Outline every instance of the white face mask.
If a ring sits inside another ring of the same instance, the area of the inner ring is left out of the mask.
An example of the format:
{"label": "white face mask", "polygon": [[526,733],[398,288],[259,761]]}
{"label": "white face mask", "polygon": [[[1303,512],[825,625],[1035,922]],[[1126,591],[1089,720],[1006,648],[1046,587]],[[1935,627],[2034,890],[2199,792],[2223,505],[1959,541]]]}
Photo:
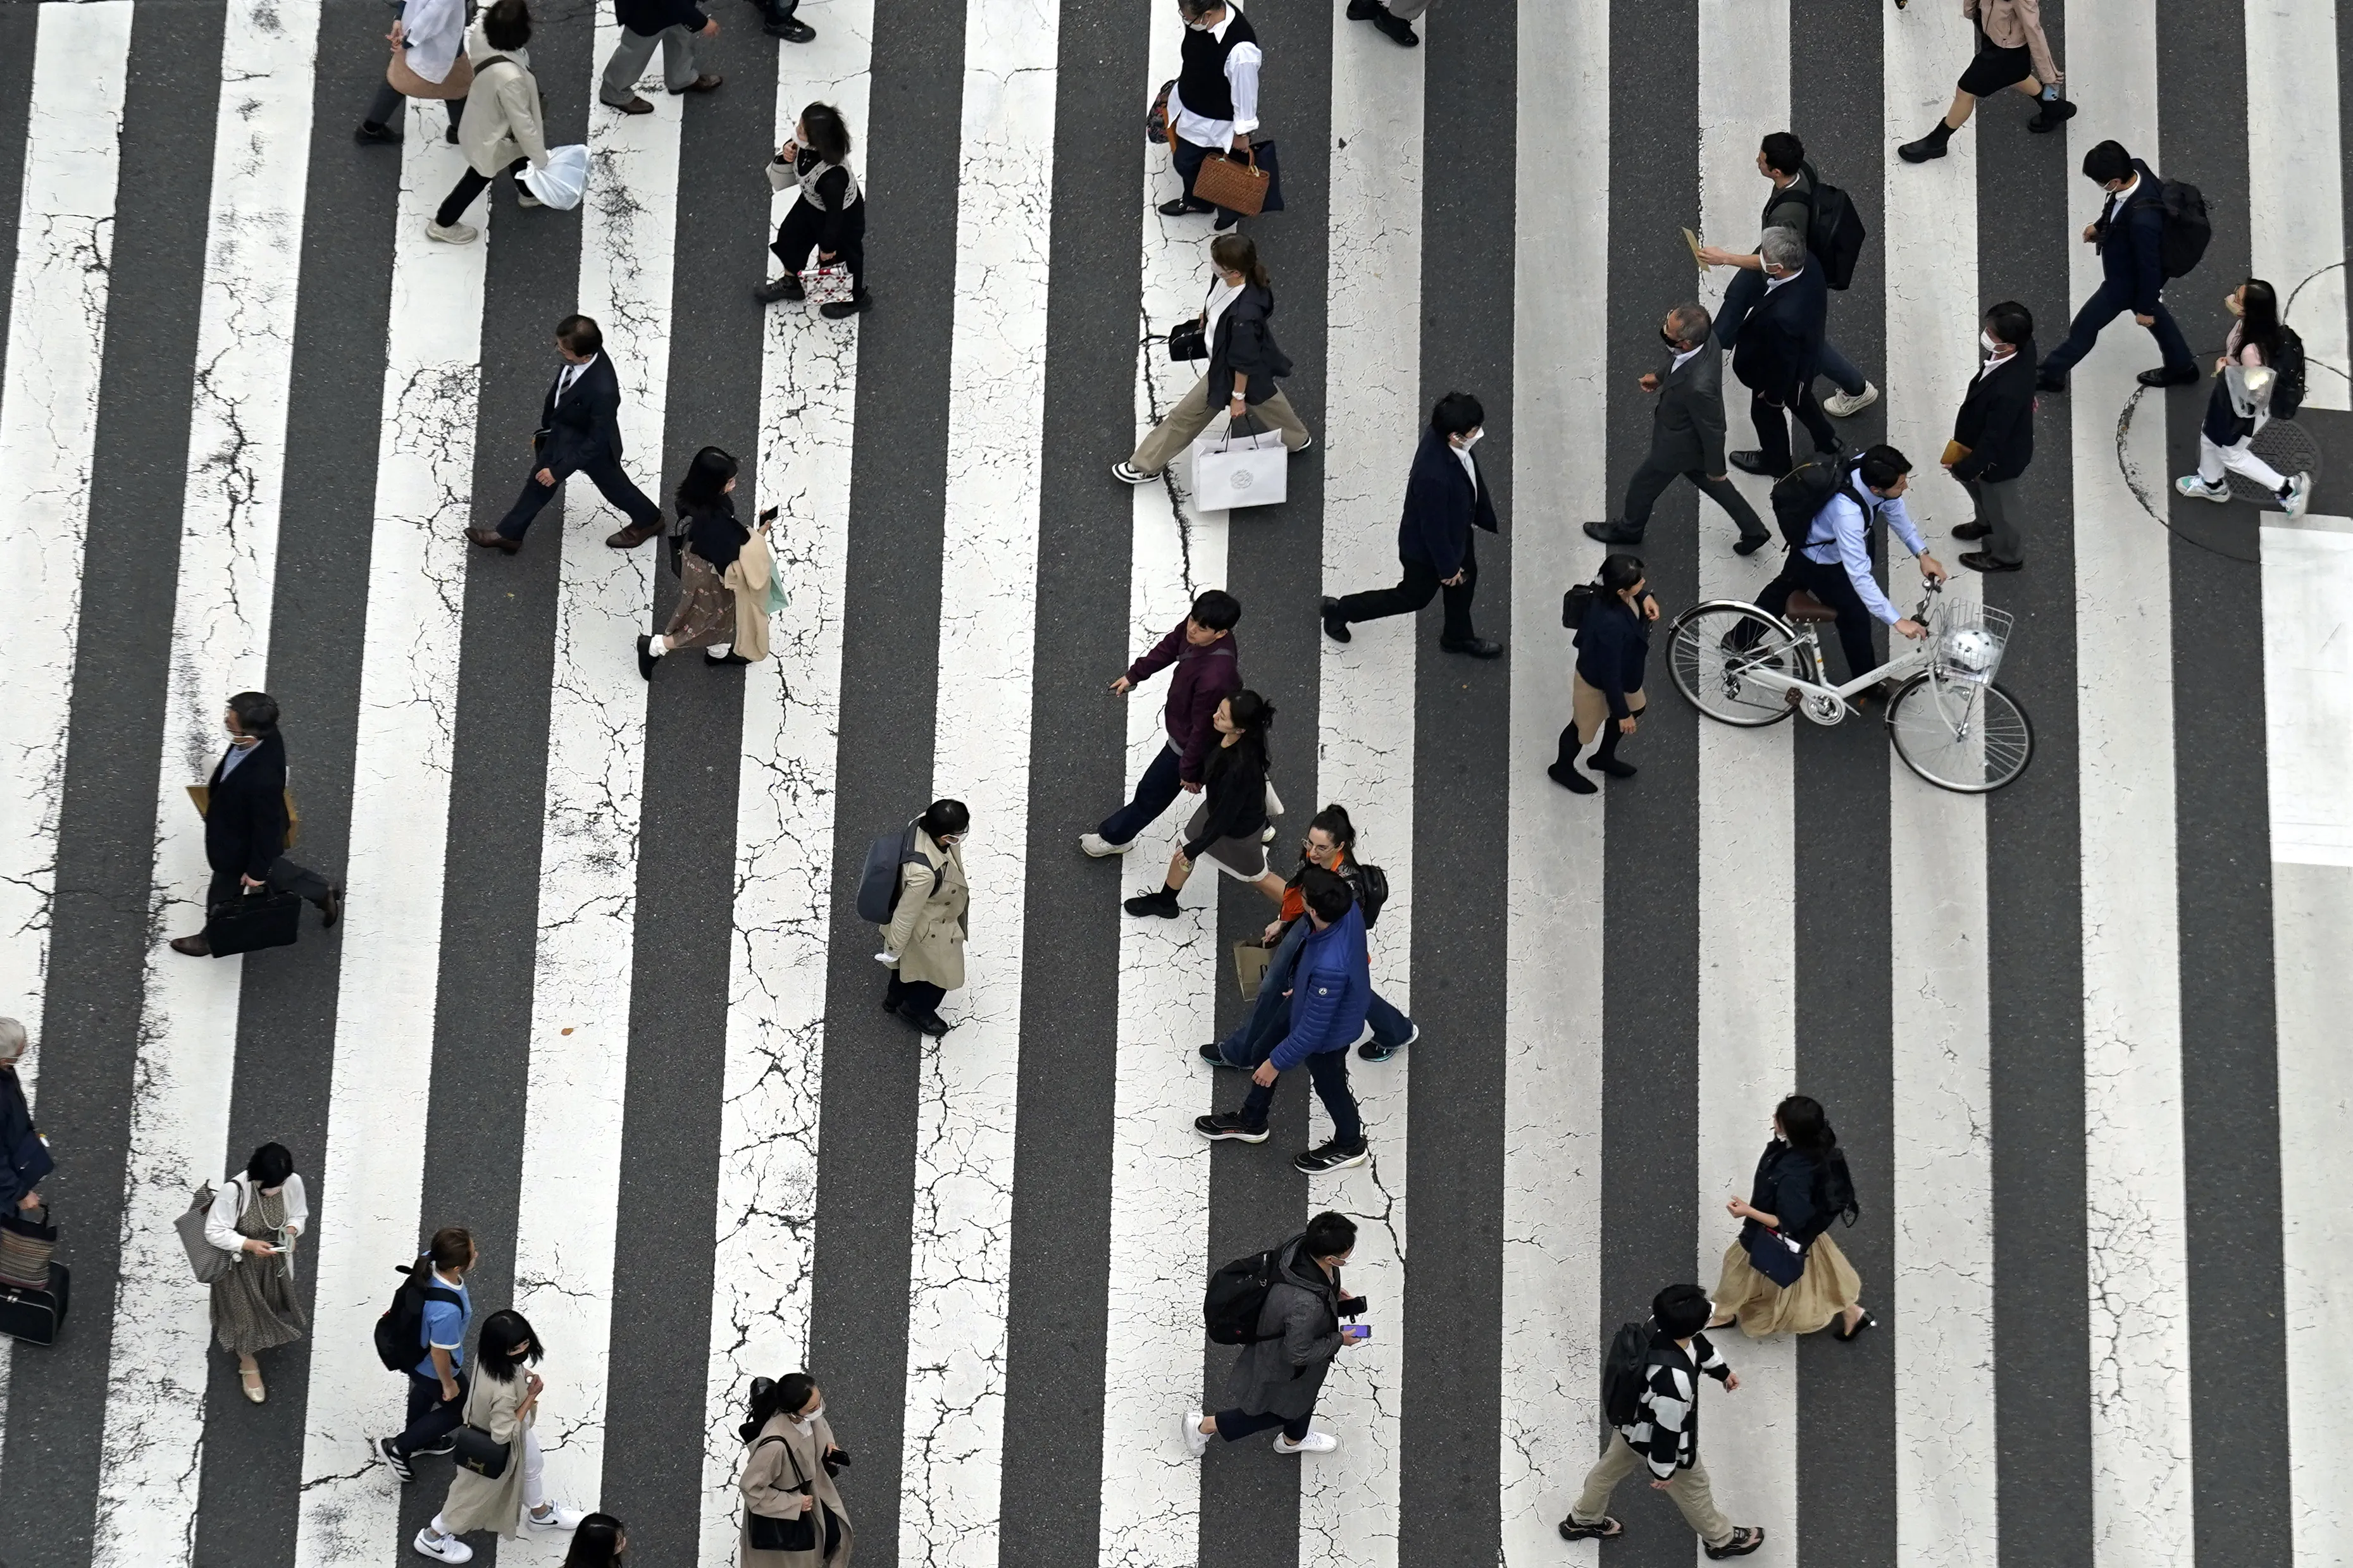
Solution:
{"label": "white face mask", "polygon": [[1980,337],[1981,350],[1985,355],[1990,356],[2000,353],[2004,346],[1991,337],[1989,333],[1981,331]]}
{"label": "white face mask", "polygon": [[1467,451],[1475,447],[1483,437],[1483,428],[1479,428],[1457,438],[1460,449]]}

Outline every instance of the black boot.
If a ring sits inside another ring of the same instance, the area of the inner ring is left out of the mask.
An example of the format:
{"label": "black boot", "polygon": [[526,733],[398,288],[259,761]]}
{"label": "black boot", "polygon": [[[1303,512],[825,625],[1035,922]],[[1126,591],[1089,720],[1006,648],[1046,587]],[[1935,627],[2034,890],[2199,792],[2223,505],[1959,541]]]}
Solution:
{"label": "black boot", "polygon": [[1577,794],[1594,794],[1599,787],[1577,769],[1576,760],[1581,746],[1576,725],[1572,723],[1562,730],[1558,742],[1556,761],[1546,768],[1547,775],[1556,783]]}
{"label": "black boot", "polygon": [[1898,155],[1904,162],[1920,163],[1947,155],[1947,145],[1955,129],[1940,120],[1926,135],[1915,142],[1899,145]]}
{"label": "black boot", "polygon": [[1634,765],[1618,760],[1615,753],[1622,736],[1615,720],[1604,719],[1599,746],[1586,764],[1594,770],[1616,778],[1630,778],[1638,771]]}

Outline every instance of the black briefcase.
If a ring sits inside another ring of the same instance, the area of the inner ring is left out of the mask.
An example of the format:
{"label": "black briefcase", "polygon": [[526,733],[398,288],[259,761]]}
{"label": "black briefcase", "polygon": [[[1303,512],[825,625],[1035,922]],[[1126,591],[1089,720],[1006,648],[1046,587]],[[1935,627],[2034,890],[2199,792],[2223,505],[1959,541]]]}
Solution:
{"label": "black briefcase", "polygon": [[17,1286],[0,1286],[0,1331],[18,1340],[46,1346],[54,1343],[67,1316],[69,1296],[69,1271],[66,1265],[53,1261],[49,1265],[47,1289],[37,1289]]}
{"label": "black briefcase", "polygon": [[303,899],[296,892],[267,889],[250,891],[216,908],[209,912],[204,933],[213,956],[218,957],[296,943]]}

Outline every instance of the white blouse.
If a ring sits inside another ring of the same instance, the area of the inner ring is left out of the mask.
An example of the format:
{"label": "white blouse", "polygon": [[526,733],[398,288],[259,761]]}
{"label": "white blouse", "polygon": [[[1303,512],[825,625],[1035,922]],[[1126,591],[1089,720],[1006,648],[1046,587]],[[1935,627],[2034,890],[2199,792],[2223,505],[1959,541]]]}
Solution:
{"label": "white blouse", "polygon": [[[206,1240],[217,1248],[234,1254],[242,1253],[244,1239],[236,1229],[237,1222],[259,1189],[247,1178],[241,1175],[231,1177],[217,1189],[206,1225]],[[298,1234],[307,1229],[308,1213],[306,1196],[300,1173],[289,1175],[283,1188],[286,1229]]]}
{"label": "white blouse", "polygon": [[466,26],[466,0],[408,0],[403,14],[405,36],[410,47],[406,53],[409,68],[426,80],[445,82],[463,41]]}

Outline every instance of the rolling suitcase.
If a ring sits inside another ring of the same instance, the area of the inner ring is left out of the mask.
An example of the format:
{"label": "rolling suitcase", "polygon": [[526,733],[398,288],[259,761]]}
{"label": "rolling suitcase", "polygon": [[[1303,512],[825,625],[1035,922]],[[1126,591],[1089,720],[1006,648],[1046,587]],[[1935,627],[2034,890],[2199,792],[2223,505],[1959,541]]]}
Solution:
{"label": "rolling suitcase", "polygon": [[67,1316],[69,1296],[69,1271],[66,1265],[53,1261],[48,1266],[48,1282],[46,1289],[32,1289],[17,1285],[0,1286],[0,1332],[19,1340],[46,1346],[54,1343]]}

